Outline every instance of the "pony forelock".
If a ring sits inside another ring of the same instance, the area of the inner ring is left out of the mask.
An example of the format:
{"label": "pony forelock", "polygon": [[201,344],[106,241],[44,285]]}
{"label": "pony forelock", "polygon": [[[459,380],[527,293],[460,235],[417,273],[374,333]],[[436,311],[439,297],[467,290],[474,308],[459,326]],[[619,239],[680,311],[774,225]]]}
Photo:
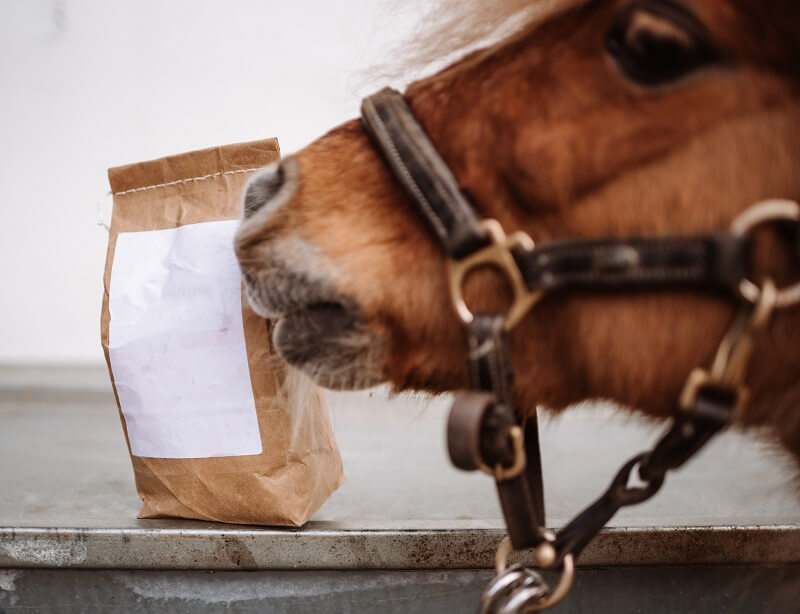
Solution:
{"label": "pony forelock", "polygon": [[410,39],[404,41],[394,49],[390,55],[392,59],[376,67],[372,72],[375,77],[415,78],[455,61],[473,50],[494,44],[554,14],[587,0],[435,0],[420,11],[419,25]]}

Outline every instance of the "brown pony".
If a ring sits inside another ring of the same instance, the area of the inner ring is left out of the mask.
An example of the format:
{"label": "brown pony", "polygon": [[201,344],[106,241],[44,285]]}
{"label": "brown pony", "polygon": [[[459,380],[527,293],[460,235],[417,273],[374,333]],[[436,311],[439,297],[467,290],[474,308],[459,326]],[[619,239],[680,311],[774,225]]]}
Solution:
{"label": "brown pony", "polygon": [[[800,4],[794,0],[597,0],[556,4],[544,19],[540,14],[500,42],[474,52],[435,75],[412,84],[404,95],[481,216],[498,219],[508,233],[522,229],[538,242],[562,238],[695,233],[722,230],[747,206],[768,198],[800,199]],[[390,175],[357,121],[350,121],[253,179],[246,194],[244,218],[235,242],[251,304],[264,317],[278,319],[273,341],[281,355],[326,387],[355,389],[389,381],[396,389],[451,390],[467,386],[466,337],[449,299],[444,258],[423,222]],[[735,310],[733,300],[672,291],[651,293],[553,294],[535,307],[511,335],[518,404],[560,409],[583,399],[603,397],[661,418],[670,415],[690,370],[708,364]],[[800,308],[779,311],[757,344],[749,379],[753,396],[741,424],[767,427],[800,458]],[[535,14],[536,1],[475,1],[451,24],[509,23],[501,18]],[[491,272],[479,272],[468,284],[465,297],[474,309],[502,310],[504,285]],[[760,241],[757,259],[778,281],[787,282],[774,241]],[[456,38],[470,43],[463,29]]]}

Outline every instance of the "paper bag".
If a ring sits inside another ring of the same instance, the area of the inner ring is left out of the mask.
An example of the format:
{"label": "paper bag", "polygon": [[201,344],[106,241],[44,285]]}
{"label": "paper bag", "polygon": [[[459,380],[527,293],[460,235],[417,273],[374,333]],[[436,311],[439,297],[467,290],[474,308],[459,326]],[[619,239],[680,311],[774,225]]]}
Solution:
{"label": "paper bag", "polygon": [[280,157],[276,139],[270,139],[189,153],[109,170],[113,209],[104,279],[101,337],[133,465],[136,485],[142,500],[141,518],[176,517],[261,525],[302,526],[343,481],[342,467],[323,395],[308,379],[279,361],[270,344],[268,323],[251,311],[243,297],[240,274],[233,250],[233,236],[240,216],[243,187],[253,172]]}

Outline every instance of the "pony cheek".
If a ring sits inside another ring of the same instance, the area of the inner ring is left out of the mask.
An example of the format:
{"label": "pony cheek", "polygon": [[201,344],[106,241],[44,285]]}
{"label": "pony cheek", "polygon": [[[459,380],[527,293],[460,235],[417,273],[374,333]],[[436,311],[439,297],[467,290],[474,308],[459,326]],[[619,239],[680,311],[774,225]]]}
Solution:
{"label": "pony cheek", "polygon": [[573,201],[575,194],[582,179],[581,174],[586,172],[572,155],[568,138],[551,139],[545,143],[536,143],[541,135],[528,142],[521,138],[514,148],[507,170],[501,172],[503,180],[510,189],[527,207],[536,210],[545,210],[556,211],[561,207]]}

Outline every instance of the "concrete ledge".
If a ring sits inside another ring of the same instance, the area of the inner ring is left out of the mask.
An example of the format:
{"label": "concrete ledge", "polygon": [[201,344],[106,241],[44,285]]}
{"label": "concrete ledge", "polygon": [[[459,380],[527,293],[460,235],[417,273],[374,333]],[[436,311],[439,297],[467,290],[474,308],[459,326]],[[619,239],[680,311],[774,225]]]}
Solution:
{"label": "concrete ledge", "polygon": [[[220,528],[213,526],[201,529],[91,529],[79,530],[27,528],[23,529],[0,528],[0,567],[8,568],[262,570],[326,569],[331,570],[385,569],[408,570],[493,568],[496,548],[505,533],[496,530],[410,531],[328,531],[313,529],[294,532],[243,528]],[[780,564],[800,561],[800,527],[713,527],[605,529],[580,558],[580,565],[586,567],[625,565]]]}

